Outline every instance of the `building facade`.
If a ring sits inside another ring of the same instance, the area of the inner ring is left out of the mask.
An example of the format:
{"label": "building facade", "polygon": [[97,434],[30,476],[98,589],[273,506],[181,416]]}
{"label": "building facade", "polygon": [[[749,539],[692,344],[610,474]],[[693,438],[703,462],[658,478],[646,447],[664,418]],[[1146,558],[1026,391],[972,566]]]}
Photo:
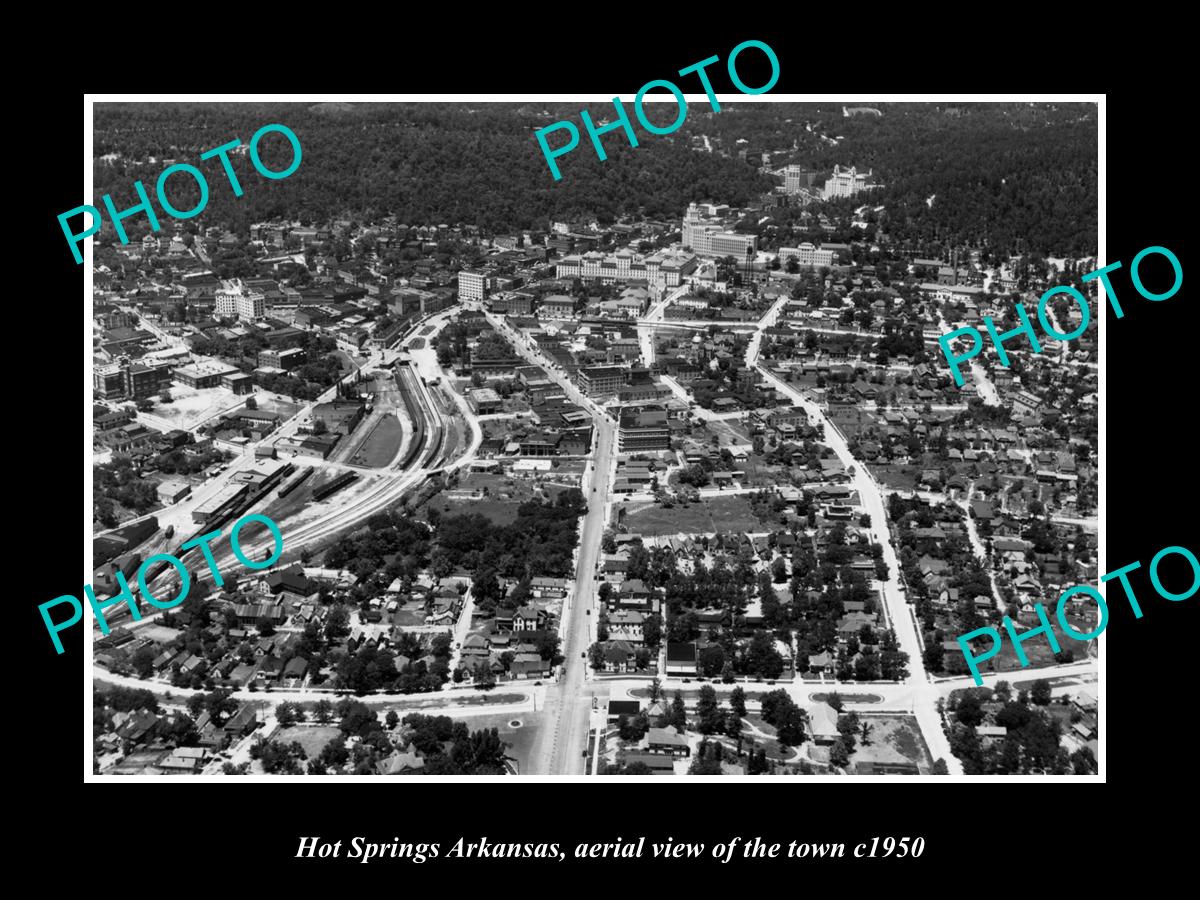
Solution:
{"label": "building facade", "polygon": [[860,174],[854,166],[844,170],[839,166],[835,165],[833,174],[825,183],[822,197],[826,200],[851,197],[874,186],[870,182],[872,170]]}
{"label": "building facade", "polygon": [[458,273],[458,293],[460,300],[475,300],[482,301],[486,295],[487,281],[487,276],[482,272],[471,270],[463,270]]}
{"label": "building facade", "polygon": [[261,292],[247,289],[244,283],[239,279],[222,282],[222,287],[215,292],[215,315],[220,318],[235,318],[248,321],[264,317],[266,313],[266,297]]}
{"label": "building facade", "polygon": [[578,381],[580,389],[590,398],[596,398],[609,395],[615,395],[626,382],[626,375],[628,371],[625,367],[613,366],[591,366],[581,368],[578,373]]}
{"label": "building facade", "polygon": [[623,453],[642,451],[666,450],[670,448],[670,429],[668,423],[667,411],[660,407],[627,407],[620,412],[618,438],[619,451]]}
{"label": "building facade", "polygon": [[832,250],[819,248],[808,242],[800,243],[799,248],[779,248],[779,259],[785,264],[790,258],[795,258],[799,266],[813,268],[832,267],[837,256]]}
{"label": "building facade", "polygon": [[147,365],[140,363],[133,363],[124,358],[109,365],[94,367],[93,372],[93,389],[100,398],[108,400],[131,399],[141,399],[160,393],[163,389],[168,387],[172,379],[172,367],[168,365]]}
{"label": "building facade", "polygon": [[727,228],[728,206],[690,203],[683,218],[681,239],[683,244],[699,256],[718,257],[733,256],[740,260],[757,252],[757,236],[734,233]]}

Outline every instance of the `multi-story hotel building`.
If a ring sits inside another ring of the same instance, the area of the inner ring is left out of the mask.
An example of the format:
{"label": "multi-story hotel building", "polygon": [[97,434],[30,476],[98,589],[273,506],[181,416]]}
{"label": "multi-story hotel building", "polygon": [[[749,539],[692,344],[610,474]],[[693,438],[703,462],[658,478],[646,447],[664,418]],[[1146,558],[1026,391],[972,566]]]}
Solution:
{"label": "multi-story hotel building", "polygon": [[485,273],[471,270],[463,270],[458,273],[458,293],[460,300],[483,300],[486,295],[487,277]]}
{"label": "multi-story hotel building", "polygon": [[698,262],[694,254],[678,251],[660,251],[649,257],[643,258],[626,249],[607,256],[597,251],[565,256],[556,263],[556,278],[580,278],[586,280],[597,280],[605,284],[643,280],[652,288],[673,287],[678,286],[686,276],[697,268]]}
{"label": "multi-story hotel building", "polygon": [[741,260],[757,251],[757,236],[740,234],[727,230],[726,221],[730,208],[722,205],[690,203],[683,218],[681,242],[699,256],[718,257],[732,256]]}
{"label": "multi-story hotel building", "polygon": [[819,173],[805,168],[801,166],[792,164],[785,167],[783,172],[785,192],[789,194],[799,194],[802,190],[813,187],[815,183]]}
{"label": "multi-story hotel building", "polygon": [[818,248],[811,243],[805,242],[800,244],[798,248],[780,248],[778,255],[781,262],[786,263],[791,258],[795,258],[799,266],[816,268],[823,267],[832,267],[837,255],[831,250]]}
{"label": "multi-story hotel building", "polygon": [[222,287],[215,292],[215,313],[218,318],[236,318],[248,321],[264,317],[266,313],[266,302],[265,295],[257,291],[247,290],[240,278],[223,282]]}
{"label": "multi-story hotel building", "polygon": [[619,418],[618,440],[619,452],[625,453],[643,451],[667,450],[670,446],[670,429],[666,410],[662,407],[645,406],[622,408]]}
{"label": "multi-story hotel building", "polygon": [[869,183],[872,175],[872,169],[865,173],[859,173],[854,166],[844,170],[835,164],[833,175],[826,181],[822,195],[825,200],[850,197],[862,191],[869,190],[876,185]]}
{"label": "multi-story hotel building", "polygon": [[616,395],[620,389],[626,382],[628,368],[620,366],[591,366],[580,368],[577,374],[577,378],[580,389],[590,398],[596,398],[610,395]]}

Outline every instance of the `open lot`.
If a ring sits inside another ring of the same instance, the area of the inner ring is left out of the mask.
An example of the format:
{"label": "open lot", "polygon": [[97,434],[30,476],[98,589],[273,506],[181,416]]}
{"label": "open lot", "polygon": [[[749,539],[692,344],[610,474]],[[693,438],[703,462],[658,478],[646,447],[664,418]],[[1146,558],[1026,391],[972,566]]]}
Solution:
{"label": "open lot", "polygon": [[870,725],[869,743],[864,744],[860,736],[856,741],[855,750],[851,757],[853,763],[871,762],[881,764],[916,764],[923,775],[931,771],[933,762],[915,717],[907,715],[868,714],[860,716],[860,720]]}
{"label": "open lot", "polygon": [[[1022,648],[1029,662],[1029,666],[1022,666],[1011,643],[1006,636],[999,654],[987,663],[992,667],[988,671],[981,667],[981,671],[1006,672],[1018,673],[1038,667],[1056,665],[1055,654],[1045,636],[1039,636],[1024,642]],[[1056,617],[1049,620],[1061,650],[1071,650],[1076,661],[1083,660],[1097,647],[1094,641],[1080,642],[1066,635]],[[1068,614],[1066,619],[1077,632],[1089,633],[1097,626],[1096,617],[1084,618]],[[1023,633],[1032,626],[1028,624],[1020,626],[1018,634]]]}
{"label": "open lot", "polygon": [[302,405],[282,398],[278,395],[258,390],[255,395],[257,405],[259,410],[273,412],[279,415],[282,420],[287,420],[300,411]]}
{"label": "open lot", "polygon": [[868,464],[869,470],[881,484],[887,488],[900,491],[910,491],[915,489],[920,473],[919,468],[914,466],[904,466],[889,464]]}
{"label": "open lot", "polygon": [[231,409],[241,406],[245,399],[224,388],[208,388],[199,390],[173,381],[169,388],[172,402],[168,403],[156,402],[150,414],[170,422],[177,428],[188,430],[205,421]]}
{"label": "open lot", "polygon": [[[428,505],[436,506],[445,514],[477,513],[483,515],[496,525],[509,525],[516,520],[519,506],[539,495],[538,485],[530,479],[512,478],[501,474],[487,473],[472,473],[460,479],[455,489],[461,491],[477,491],[483,494],[482,499],[450,499],[441,493],[431,498]],[[540,488],[552,502],[564,488],[556,484],[545,484]]]}
{"label": "open lot", "polygon": [[387,465],[399,451],[403,435],[401,423],[394,415],[387,413],[382,416],[364,441],[348,462],[352,464],[375,468]]}
{"label": "open lot", "polygon": [[518,774],[527,774],[535,739],[544,713],[521,712],[521,713],[503,715],[471,716],[462,718],[472,732],[496,727],[501,740],[508,744],[506,752]]}
{"label": "open lot", "polygon": [[340,729],[335,726],[302,724],[283,729],[274,735],[273,740],[286,744],[296,741],[300,743],[309,759],[317,756],[331,739],[341,735]]}
{"label": "open lot", "polygon": [[743,494],[725,497],[717,497],[667,509],[651,504],[639,505],[629,504],[624,523],[629,531],[649,536],[686,533],[695,534],[722,532],[754,532],[767,530],[773,523],[764,523],[753,514],[749,501]]}

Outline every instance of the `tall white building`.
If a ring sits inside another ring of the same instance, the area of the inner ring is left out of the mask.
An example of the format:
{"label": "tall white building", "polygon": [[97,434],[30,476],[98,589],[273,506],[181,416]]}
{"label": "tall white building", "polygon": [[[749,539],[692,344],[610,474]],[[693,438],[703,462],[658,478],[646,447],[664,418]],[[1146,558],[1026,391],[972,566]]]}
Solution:
{"label": "tall white building", "polygon": [[247,289],[244,283],[239,278],[222,282],[222,287],[215,292],[215,312],[218,317],[229,318],[236,318],[248,321],[264,317],[266,313],[266,302],[265,295],[259,292]]}
{"label": "tall white building", "polygon": [[556,278],[581,278],[585,280],[597,280],[605,284],[614,284],[629,281],[645,280],[653,295],[665,288],[678,286],[686,276],[696,269],[698,263],[695,254],[680,251],[662,250],[645,259],[629,250],[620,250],[614,254],[606,255],[596,251],[581,254],[574,254],[563,257],[556,263]]}
{"label": "tall white building", "polygon": [[802,190],[812,187],[817,173],[798,165],[790,164],[783,171],[785,193],[798,195]]}
{"label": "tall white building", "polygon": [[780,248],[778,255],[781,262],[786,264],[789,258],[795,258],[799,266],[816,268],[833,266],[835,259],[834,250],[821,249],[808,242],[800,243],[799,248]]}
{"label": "tall white building", "polygon": [[823,199],[827,200],[854,196],[859,192],[871,189],[874,185],[870,184],[872,169],[865,173],[859,173],[854,166],[844,170],[836,165],[833,174],[825,183],[823,194]]}
{"label": "tall white building", "polygon": [[469,270],[463,270],[458,273],[458,294],[460,300],[483,300],[486,294],[486,288],[487,276],[481,272]]}
{"label": "tall white building", "polygon": [[729,208],[723,205],[690,203],[682,220],[682,243],[698,255],[716,257],[732,256],[740,260],[757,251],[757,236],[734,233],[728,230],[726,224]]}

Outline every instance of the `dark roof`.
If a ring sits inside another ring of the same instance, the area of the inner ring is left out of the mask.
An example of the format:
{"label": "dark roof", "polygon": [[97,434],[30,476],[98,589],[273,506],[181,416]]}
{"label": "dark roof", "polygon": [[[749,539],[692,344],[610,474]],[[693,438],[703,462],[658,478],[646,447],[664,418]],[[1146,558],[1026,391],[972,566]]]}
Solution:
{"label": "dark roof", "polygon": [[633,700],[622,701],[618,700],[610,700],[608,704],[608,711],[609,715],[636,715],[640,710],[640,705],[639,701]]}
{"label": "dark roof", "polygon": [[667,648],[667,660],[670,662],[674,661],[681,662],[694,662],[697,658],[697,650],[694,642],[669,642]]}

